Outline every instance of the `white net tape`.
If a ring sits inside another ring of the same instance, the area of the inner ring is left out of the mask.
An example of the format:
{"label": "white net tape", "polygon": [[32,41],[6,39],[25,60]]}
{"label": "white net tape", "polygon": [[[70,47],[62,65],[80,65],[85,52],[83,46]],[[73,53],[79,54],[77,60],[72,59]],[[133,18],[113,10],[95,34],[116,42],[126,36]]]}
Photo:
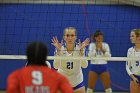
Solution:
{"label": "white net tape", "polygon": [[[126,57],[66,57],[62,56],[64,57],[54,56],[48,56],[47,60],[48,58],[48,60],[61,59],[65,60],[69,59],[73,60],[71,59],[76,60],[80,60],[78,59],[83,60],[100,60],[113,61],[139,61],[140,59],[140,58],[132,58],[128,57],[130,58]],[[24,55],[0,55],[0,60],[4,59],[8,59],[6,60],[10,59],[23,60],[27,59],[26,58],[26,56]]]}

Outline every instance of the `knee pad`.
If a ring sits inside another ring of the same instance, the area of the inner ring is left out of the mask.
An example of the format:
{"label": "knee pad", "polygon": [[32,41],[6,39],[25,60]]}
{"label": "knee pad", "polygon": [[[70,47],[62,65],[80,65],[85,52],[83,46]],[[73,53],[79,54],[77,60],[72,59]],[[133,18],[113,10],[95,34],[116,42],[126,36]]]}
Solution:
{"label": "knee pad", "polygon": [[93,89],[87,88],[87,93],[93,93]]}
{"label": "knee pad", "polygon": [[105,93],[112,93],[112,89],[110,88],[106,89],[105,88]]}

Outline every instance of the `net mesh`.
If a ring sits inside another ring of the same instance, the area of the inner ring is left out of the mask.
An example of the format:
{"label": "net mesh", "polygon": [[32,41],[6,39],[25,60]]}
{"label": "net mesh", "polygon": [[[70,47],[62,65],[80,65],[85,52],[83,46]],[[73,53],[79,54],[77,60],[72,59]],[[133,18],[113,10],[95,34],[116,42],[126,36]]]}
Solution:
{"label": "net mesh", "polygon": [[[109,69],[111,74],[112,82],[113,89],[117,91],[129,91],[129,78],[126,73],[125,68],[125,62],[121,61],[132,60],[128,58],[125,58],[128,48],[132,46],[129,39],[129,34],[132,28],[140,28],[140,10],[138,6],[140,5],[139,0],[0,0],[0,12],[1,10],[0,19],[0,55],[1,63],[0,61],[1,74],[6,74],[2,77],[2,84],[0,89],[5,89],[6,85],[6,76],[13,70],[15,66],[17,69],[19,65],[13,66],[11,68],[11,60],[2,60],[3,59],[26,59],[25,54],[26,47],[30,42],[35,41],[41,41],[47,44],[49,48],[50,60],[54,59],[53,55],[54,51],[54,47],[51,44],[51,40],[53,36],[57,36],[60,41],[63,39],[63,31],[65,27],[71,26],[76,27],[77,31],[78,38],[82,41],[86,38],[91,36],[96,29],[101,29],[104,34],[104,41],[108,43],[111,49],[112,56],[115,58],[104,58],[113,62],[109,63]],[[97,84],[96,90],[101,90],[103,89],[100,84]],[[87,82],[87,73],[85,70],[85,82]],[[4,66],[8,68],[3,71]],[[116,61],[120,61],[120,63],[115,63]],[[20,57],[15,55],[22,55]],[[18,63],[12,64],[13,65],[21,63]],[[116,57],[121,57],[117,59]],[[117,80],[114,78],[118,78]],[[131,58],[134,59],[136,58]]]}

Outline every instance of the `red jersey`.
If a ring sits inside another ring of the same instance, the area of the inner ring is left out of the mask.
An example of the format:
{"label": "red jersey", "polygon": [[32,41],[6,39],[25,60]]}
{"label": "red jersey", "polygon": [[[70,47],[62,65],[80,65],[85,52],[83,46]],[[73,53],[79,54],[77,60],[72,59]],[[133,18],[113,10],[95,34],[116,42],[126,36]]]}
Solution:
{"label": "red jersey", "polygon": [[17,70],[11,74],[9,75],[7,83],[7,93],[58,93],[56,92],[61,91],[61,93],[73,93],[72,89],[67,79],[66,78],[55,71],[45,66],[27,66],[27,67],[19,69],[20,70]]}

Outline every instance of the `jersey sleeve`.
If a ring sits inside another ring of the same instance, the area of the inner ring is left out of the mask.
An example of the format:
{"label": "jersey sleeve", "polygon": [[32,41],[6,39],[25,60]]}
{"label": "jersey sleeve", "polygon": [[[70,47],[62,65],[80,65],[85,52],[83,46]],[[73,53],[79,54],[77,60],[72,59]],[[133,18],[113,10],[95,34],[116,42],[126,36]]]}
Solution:
{"label": "jersey sleeve", "polygon": [[19,93],[19,87],[17,75],[17,71],[12,73],[8,76],[7,83],[7,88],[6,93]]}
{"label": "jersey sleeve", "polygon": [[[126,64],[126,70],[128,74],[129,75],[133,74],[130,69],[131,67],[131,61],[127,61]],[[130,57],[130,51],[128,49],[127,56],[128,57]]]}
{"label": "jersey sleeve", "polygon": [[73,93],[73,90],[70,84],[66,78],[64,77],[62,77],[60,83],[60,87],[59,85],[61,93]]}
{"label": "jersey sleeve", "polygon": [[83,68],[87,68],[88,64],[88,61],[86,60],[81,60],[81,67]]}
{"label": "jersey sleeve", "polygon": [[106,43],[105,44],[105,52],[104,56],[107,57],[111,57],[111,53],[109,45]]}
{"label": "jersey sleeve", "polygon": [[[82,69],[83,68],[87,68],[88,65],[88,61],[86,60],[80,60],[81,64]],[[85,48],[84,47],[83,53],[84,55],[82,56],[86,56],[85,52]]]}
{"label": "jersey sleeve", "polygon": [[91,43],[89,46],[89,51],[88,56],[91,57],[95,56],[96,54],[96,48],[94,44],[95,43]]}

